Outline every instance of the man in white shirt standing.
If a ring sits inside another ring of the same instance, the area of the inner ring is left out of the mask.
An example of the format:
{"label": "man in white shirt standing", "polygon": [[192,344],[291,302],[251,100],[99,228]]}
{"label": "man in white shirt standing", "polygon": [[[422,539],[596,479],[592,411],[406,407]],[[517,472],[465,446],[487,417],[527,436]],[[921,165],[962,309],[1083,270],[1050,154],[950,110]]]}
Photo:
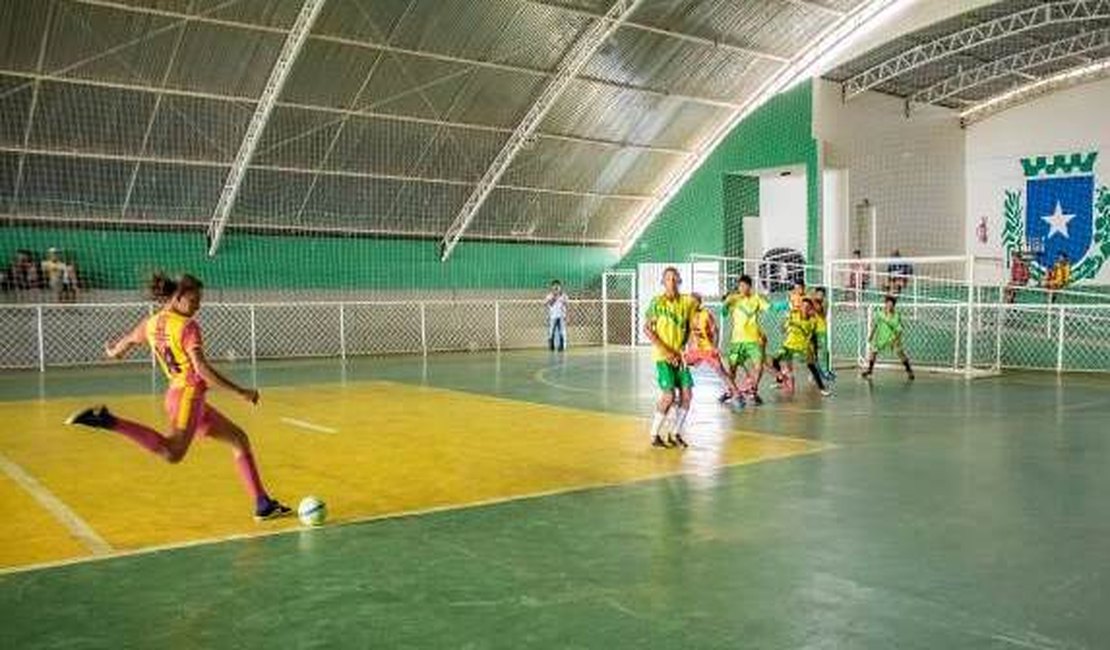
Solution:
{"label": "man in white shirt standing", "polygon": [[561,283],[557,279],[551,282],[551,290],[544,301],[548,309],[549,323],[549,347],[551,351],[558,350],[563,352],[566,348],[566,322],[568,298],[562,289]]}

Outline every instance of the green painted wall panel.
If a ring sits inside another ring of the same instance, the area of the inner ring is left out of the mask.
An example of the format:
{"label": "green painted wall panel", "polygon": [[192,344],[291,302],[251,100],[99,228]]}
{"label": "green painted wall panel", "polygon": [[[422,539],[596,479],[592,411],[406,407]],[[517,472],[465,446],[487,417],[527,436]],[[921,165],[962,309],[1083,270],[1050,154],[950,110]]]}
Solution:
{"label": "green painted wall panel", "polygon": [[6,255],[21,247],[41,253],[51,246],[74,252],[85,281],[99,288],[131,289],[155,268],[198,273],[210,286],[228,288],[295,289],[508,289],[541,287],[558,277],[573,289],[596,285],[602,272],[618,260],[615,248],[464,241],[446,264],[439,261],[436,242],[421,240],[303,236],[273,236],[229,233],[217,258],[208,258],[201,233],[149,232],[114,230],[5,227],[0,236],[0,249]]}
{"label": "green painted wall panel", "polygon": [[621,262],[621,267],[649,261],[685,261],[691,253],[725,254],[736,243],[735,234],[725,231],[742,226],[726,222],[723,175],[786,165],[805,165],[808,184],[808,243],[812,260],[820,261],[820,186],[817,143],[812,136],[812,83],[806,82],[774,98],[736,126],[669,202]]}

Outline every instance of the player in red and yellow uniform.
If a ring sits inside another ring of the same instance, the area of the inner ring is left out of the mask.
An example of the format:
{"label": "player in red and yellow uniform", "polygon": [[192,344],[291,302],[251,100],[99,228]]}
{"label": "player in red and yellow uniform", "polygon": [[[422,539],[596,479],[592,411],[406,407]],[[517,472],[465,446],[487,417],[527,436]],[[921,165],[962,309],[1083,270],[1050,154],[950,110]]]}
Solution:
{"label": "player in red and yellow uniform", "polygon": [[694,301],[694,309],[691,319],[690,331],[691,335],[684,357],[686,364],[692,367],[705,363],[718,375],[727,388],[730,396],[734,398],[739,396],[739,391],[735,383],[725,368],[718,348],[717,339],[719,329],[711,311],[705,308],[701,295],[693,292],[691,296]]}
{"label": "player in red and yellow uniform", "polygon": [[115,416],[104,406],[85,409],[72,415],[66,422],[117,432],[170,463],[178,463],[185,457],[194,436],[209,437],[227,443],[232,447],[239,472],[248,492],[254,498],[256,519],[270,519],[291,514],[290,509],[269,496],[262,484],[246,433],[212,406],[207,404],[205,398],[208,386],[214,385],[234,393],[255,405],[260,398],[257,390],[240,387],[210,366],[205,357],[200,327],[193,319],[201,304],[202,283],[188,274],[175,281],[159,274],[152,280],[151,295],[163,305],[162,309],[145,320],[117,342],[105,346],[107,356],[118,360],[134,347],[146,344],[151,348],[169,382],[164,404],[169,423],[169,432],[167,436],[143,425]]}

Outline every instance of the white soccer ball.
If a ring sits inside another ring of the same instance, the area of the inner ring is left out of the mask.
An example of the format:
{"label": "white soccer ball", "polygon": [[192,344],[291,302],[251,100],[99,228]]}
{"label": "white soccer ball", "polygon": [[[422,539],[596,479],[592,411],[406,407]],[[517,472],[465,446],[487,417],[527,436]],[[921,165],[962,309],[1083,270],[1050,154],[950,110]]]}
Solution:
{"label": "white soccer ball", "polygon": [[325,522],[327,514],[326,504],[319,498],[312,496],[308,496],[302,499],[298,507],[298,515],[300,522],[306,526],[320,526]]}

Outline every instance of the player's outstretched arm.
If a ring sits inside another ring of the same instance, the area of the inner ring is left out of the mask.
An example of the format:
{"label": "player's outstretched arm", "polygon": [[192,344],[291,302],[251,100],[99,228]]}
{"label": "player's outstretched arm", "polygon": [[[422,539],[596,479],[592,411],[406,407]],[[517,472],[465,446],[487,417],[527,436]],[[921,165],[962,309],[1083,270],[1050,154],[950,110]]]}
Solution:
{"label": "player's outstretched arm", "polygon": [[108,358],[113,359],[119,359],[123,357],[133,348],[142,345],[145,341],[144,330],[145,326],[145,322],[138,325],[130,332],[114,342],[109,342],[105,343],[105,353]]}
{"label": "player's outstretched arm", "polygon": [[207,360],[201,347],[197,346],[186,350],[198,374],[209,384],[237,394],[243,399],[253,404],[257,404],[260,398],[259,390],[244,388],[239,386],[212,367]]}

